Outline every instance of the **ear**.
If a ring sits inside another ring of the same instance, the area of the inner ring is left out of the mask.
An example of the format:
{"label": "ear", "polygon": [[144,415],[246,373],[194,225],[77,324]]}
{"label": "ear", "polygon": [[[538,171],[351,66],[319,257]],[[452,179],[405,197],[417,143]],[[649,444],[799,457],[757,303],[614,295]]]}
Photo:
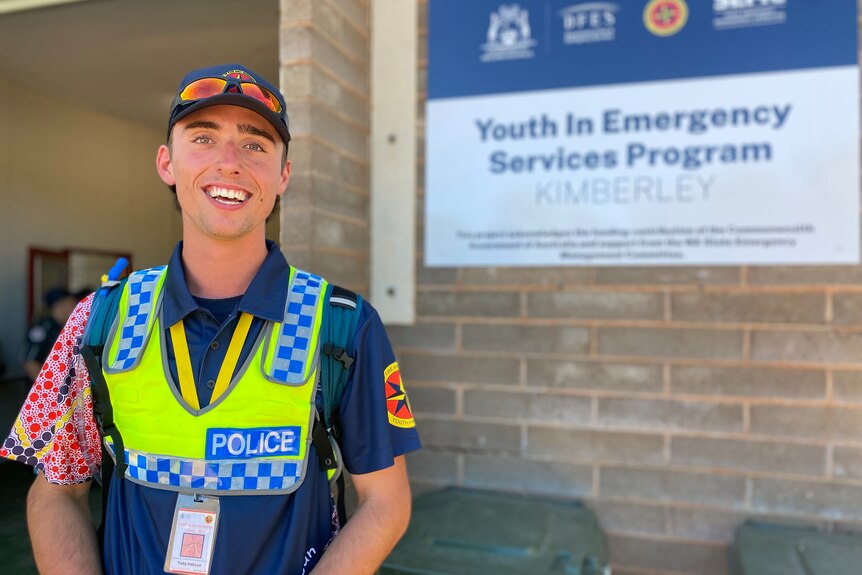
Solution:
{"label": "ear", "polygon": [[163,144],[159,148],[157,153],[156,162],[157,171],[160,177],[168,186],[172,186],[176,184],[176,180],[173,173],[172,163],[170,155],[170,151],[167,146]]}
{"label": "ear", "polygon": [[290,177],[291,164],[290,160],[286,160],[283,168],[280,175],[280,192],[277,194],[280,196],[284,193],[288,185]]}

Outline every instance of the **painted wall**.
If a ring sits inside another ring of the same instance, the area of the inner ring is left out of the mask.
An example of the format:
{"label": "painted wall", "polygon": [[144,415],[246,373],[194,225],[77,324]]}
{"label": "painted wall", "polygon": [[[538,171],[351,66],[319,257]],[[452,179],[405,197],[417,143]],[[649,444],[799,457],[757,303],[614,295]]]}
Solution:
{"label": "painted wall", "polygon": [[77,248],[108,249],[132,253],[134,267],[150,266],[165,261],[180,235],[180,221],[170,193],[155,173],[155,152],[164,139],[161,126],[151,128],[100,113],[32,90],[4,79],[0,84],[0,284],[0,340],[7,363],[14,366],[27,325],[27,253],[30,246],[51,249]]}

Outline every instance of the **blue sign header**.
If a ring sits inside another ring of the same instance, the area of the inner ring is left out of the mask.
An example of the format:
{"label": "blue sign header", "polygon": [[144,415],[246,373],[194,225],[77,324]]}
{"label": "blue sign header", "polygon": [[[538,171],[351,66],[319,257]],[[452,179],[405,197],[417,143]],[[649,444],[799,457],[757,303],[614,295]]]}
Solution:
{"label": "blue sign header", "polygon": [[567,0],[523,0],[509,3],[498,0],[429,0],[428,99],[435,99],[565,88],[843,66],[857,64],[857,37],[856,0],[641,0],[589,1]]}

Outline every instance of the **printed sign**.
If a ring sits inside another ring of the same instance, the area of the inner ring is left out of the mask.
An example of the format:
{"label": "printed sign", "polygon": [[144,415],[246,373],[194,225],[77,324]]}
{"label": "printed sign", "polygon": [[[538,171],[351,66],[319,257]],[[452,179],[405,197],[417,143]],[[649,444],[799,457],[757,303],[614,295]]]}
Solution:
{"label": "printed sign", "polygon": [[523,0],[519,2],[430,0],[426,183],[426,264],[430,266],[838,264],[859,262],[859,78],[855,0],[835,0],[827,5],[803,0],[657,0],[621,1]]}

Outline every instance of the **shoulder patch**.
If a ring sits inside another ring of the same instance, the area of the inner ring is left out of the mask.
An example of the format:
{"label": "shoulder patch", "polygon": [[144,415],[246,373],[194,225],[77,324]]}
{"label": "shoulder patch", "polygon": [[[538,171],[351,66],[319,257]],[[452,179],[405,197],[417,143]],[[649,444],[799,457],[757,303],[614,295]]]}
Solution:
{"label": "shoulder patch", "polygon": [[385,383],[388,418],[391,425],[402,428],[411,428],[415,427],[412,411],[401,377],[399,367],[397,362],[393,362],[384,371],[384,379]]}
{"label": "shoulder patch", "polygon": [[39,325],[35,325],[30,328],[28,335],[28,339],[33,343],[41,343],[46,340],[47,335],[47,331],[43,326]]}

